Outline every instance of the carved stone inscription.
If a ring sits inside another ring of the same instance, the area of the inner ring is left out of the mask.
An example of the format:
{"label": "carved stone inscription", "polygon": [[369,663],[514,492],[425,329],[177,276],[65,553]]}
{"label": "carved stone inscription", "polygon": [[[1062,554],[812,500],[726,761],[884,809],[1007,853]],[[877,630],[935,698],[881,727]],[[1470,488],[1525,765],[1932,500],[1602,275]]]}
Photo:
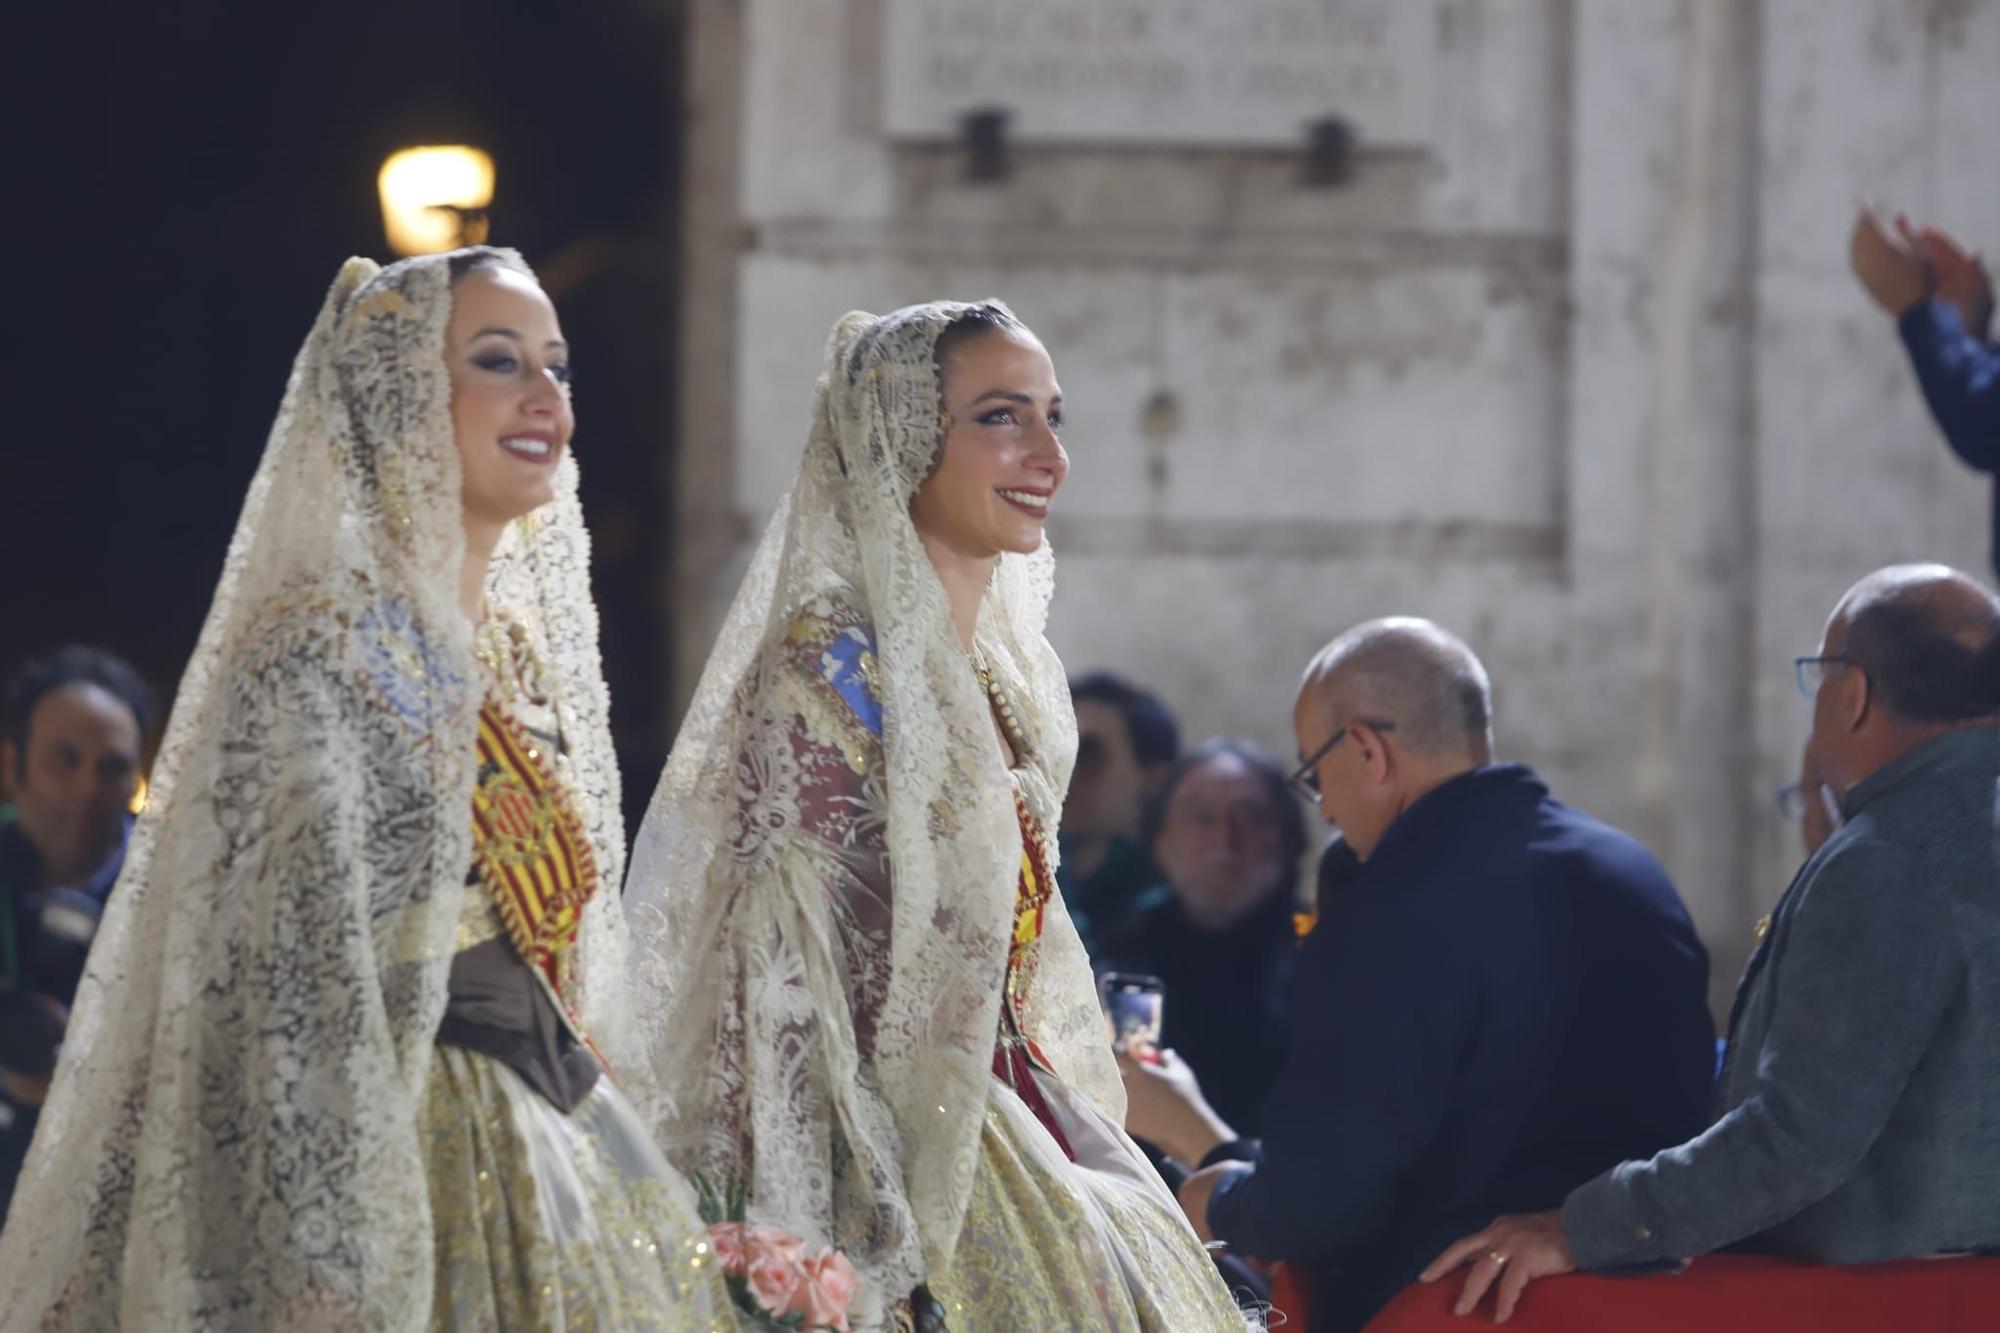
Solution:
{"label": "carved stone inscription", "polygon": [[1349,121],[1365,144],[1415,146],[1429,141],[1437,54],[1437,0],[886,0],[885,125],[891,138],[922,139],[954,136],[968,111],[1005,107],[1012,136],[1023,141],[1224,146],[1290,146],[1302,143],[1307,123],[1336,114]]}

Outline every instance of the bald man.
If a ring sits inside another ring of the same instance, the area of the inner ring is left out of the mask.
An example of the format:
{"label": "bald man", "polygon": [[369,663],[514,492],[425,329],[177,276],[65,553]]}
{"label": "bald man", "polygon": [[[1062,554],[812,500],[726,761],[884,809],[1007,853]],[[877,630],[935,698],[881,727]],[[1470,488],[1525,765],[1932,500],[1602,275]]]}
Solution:
{"label": "bald man", "polygon": [[1469,1263],[1458,1307],[1469,1311],[1497,1279],[1496,1316],[1510,1313],[1528,1281],[1552,1274],[1682,1259],[1732,1245],[1844,1265],[2000,1247],[2000,813],[2000,601],[1969,577],[1940,565],[1880,569],[1853,586],[1830,614],[1818,652],[1796,660],[1800,688],[1814,700],[1810,746],[1844,821],[1808,859],[1780,900],[1739,985],[1714,1123],[1698,1137],[1652,1156],[1624,1162],[1573,1191],[1559,1210],[1503,1218],[1443,1252],[1425,1273],[1428,1281]]}
{"label": "bald man", "polygon": [[[1555,1202],[1615,1161],[1680,1140],[1704,1122],[1714,1063],[1713,1034],[1705,1004],[1707,960],[1677,893],[1654,858],[1630,838],[1556,801],[1528,767],[1493,763],[1487,673],[1465,644],[1432,623],[1400,618],[1363,624],[1333,640],[1308,667],[1293,711],[1304,786],[1360,864],[1322,904],[1320,918],[1295,958],[1290,1048],[1264,1109],[1261,1150],[1241,1143],[1219,1119],[1162,1113],[1152,1128],[1175,1155],[1204,1165],[1183,1187],[1181,1200],[1198,1230],[1252,1256],[1290,1261],[1311,1283],[1314,1331],[1357,1329],[1449,1241],[1504,1200]],[[1185,1069],[1144,1070],[1128,1062],[1126,1080],[1184,1077]],[[1159,1113],[1156,1085],[1141,1083],[1132,1105]]]}

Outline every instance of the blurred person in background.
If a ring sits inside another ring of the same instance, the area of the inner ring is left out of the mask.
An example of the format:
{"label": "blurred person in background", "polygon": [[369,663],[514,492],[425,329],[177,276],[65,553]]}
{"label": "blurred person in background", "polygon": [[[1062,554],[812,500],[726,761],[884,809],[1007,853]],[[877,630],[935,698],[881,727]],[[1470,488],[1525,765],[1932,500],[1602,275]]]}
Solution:
{"label": "blurred person in background", "polygon": [[91,942],[123,863],[141,771],[143,747],[157,707],[154,693],[132,666],[104,649],[73,645],[24,663],[6,683],[0,753],[0,938],[0,1220],[4,1214],[37,1121]]}
{"label": "blurred person in background", "polygon": [[1164,983],[1161,1065],[1191,1065],[1215,1110],[1246,1136],[1261,1132],[1261,1105],[1284,1060],[1290,960],[1295,950],[1298,868],[1307,843],[1303,814],[1282,767],[1244,741],[1210,740],[1179,761],[1148,808],[1143,828],[1146,844],[1162,873],[1161,892],[1101,950],[1100,970],[1157,975]]}
{"label": "blurred person in background", "polygon": [[1146,805],[1179,758],[1179,731],[1176,719],[1159,697],[1106,670],[1077,677],[1070,685],[1078,732],[1077,761],[1063,806],[1058,885],[1087,950],[1094,956],[1104,940],[1119,931],[1145,903],[1147,892],[1157,886],[1160,876],[1147,851],[1140,827]]}

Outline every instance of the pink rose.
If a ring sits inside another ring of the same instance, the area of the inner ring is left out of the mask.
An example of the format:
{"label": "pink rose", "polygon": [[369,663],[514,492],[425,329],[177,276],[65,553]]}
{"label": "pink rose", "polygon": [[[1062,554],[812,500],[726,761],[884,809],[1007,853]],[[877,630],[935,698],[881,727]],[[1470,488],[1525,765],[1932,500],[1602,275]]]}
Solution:
{"label": "pink rose", "polygon": [[770,1250],[758,1251],[753,1247],[746,1274],[749,1289],[765,1313],[780,1317],[788,1313],[804,1279],[803,1273],[797,1263],[781,1254]]}
{"label": "pink rose", "polygon": [[803,1263],[805,1256],[804,1242],[800,1238],[774,1226],[759,1224],[746,1227],[745,1238],[750,1263],[761,1257],[780,1258],[796,1266]]}
{"label": "pink rose", "polygon": [[710,1242],[725,1274],[729,1276],[741,1276],[745,1272],[748,1258],[744,1225],[739,1222],[710,1223],[708,1230]]}
{"label": "pink rose", "polygon": [[818,1255],[806,1260],[802,1266],[803,1280],[800,1293],[794,1297],[792,1312],[804,1314],[807,1329],[848,1330],[847,1311],[858,1282],[856,1272],[844,1255],[830,1248],[823,1248]]}

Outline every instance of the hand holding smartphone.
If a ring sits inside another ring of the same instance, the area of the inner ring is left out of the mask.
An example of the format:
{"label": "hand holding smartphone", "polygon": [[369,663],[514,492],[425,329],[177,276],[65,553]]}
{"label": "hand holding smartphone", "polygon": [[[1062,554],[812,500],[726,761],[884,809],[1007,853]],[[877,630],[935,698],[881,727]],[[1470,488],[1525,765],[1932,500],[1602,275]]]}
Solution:
{"label": "hand holding smartphone", "polygon": [[1159,977],[1145,974],[1110,972],[1100,977],[1098,985],[1101,1002],[1112,1026],[1114,1051],[1130,1054],[1145,1063],[1157,1063],[1162,1029],[1164,1002],[1164,983]]}

